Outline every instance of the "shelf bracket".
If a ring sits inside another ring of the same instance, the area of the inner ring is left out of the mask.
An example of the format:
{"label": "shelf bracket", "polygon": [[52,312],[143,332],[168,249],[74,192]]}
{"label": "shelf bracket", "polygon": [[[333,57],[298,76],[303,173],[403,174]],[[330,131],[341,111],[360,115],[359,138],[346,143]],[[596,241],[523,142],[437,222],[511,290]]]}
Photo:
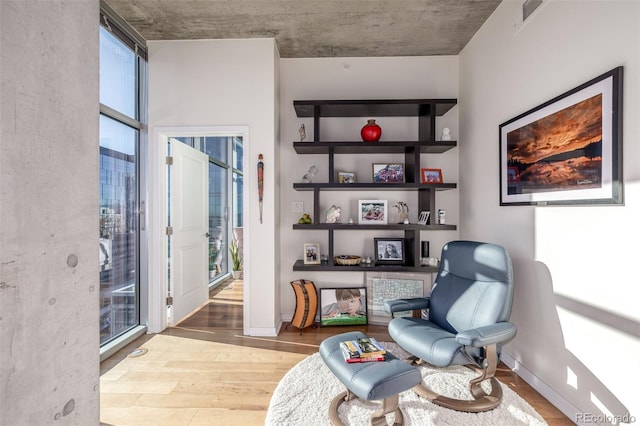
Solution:
{"label": "shelf bracket", "polygon": [[334,160],[335,151],[335,147],[329,147],[328,152],[328,177],[329,183],[334,183],[335,181]]}
{"label": "shelf bracket", "polygon": [[313,114],[314,122],[314,142],[320,141],[320,105],[314,105],[314,116]]}
{"label": "shelf bracket", "polygon": [[329,229],[328,236],[328,245],[329,249],[328,250],[328,256],[329,262],[333,262],[334,256],[334,248],[333,250],[334,244],[334,231],[333,229]]}
{"label": "shelf bracket", "polygon": [[313,199],[314,197],[313,206],[314,211],[313,215],[315,222],[319,224],[320,222],[320,189],[316,187],[316,188],[313,189]]}

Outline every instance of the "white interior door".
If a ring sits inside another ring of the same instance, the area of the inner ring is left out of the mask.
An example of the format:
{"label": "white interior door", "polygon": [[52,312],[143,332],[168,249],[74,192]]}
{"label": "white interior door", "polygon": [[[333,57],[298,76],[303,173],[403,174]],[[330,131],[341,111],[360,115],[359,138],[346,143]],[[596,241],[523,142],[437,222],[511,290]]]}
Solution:
{"label": "white interior door", "polygon": [[208,297],[208,180],[209,159],[207,155],[176,140],[170,140],[170,151],[173,161],[170,171],[170,220],[173,231],[170,241],[171,274],[170,285],[173,304],[170,323],[175,325],[207,301]]}

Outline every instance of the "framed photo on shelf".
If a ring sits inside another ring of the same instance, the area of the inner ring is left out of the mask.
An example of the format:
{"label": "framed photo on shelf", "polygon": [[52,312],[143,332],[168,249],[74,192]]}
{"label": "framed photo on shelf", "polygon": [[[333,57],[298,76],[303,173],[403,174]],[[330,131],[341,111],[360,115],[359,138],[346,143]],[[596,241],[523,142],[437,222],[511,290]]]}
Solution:
{"label": "framed photo on shelf", "polygon": [[421,168],[421,179],[422,183],[443,183],[443,179],[442,170],[440,169],[425,168]]}
{"label": "framed photo on shelf", "polygon": [[[431,281],[428,274],[418,273],[399,273],[377,272],[365,272],[365,283],[368,293],[368,319],[370,324],[387,324],[391,319],[391,314],[384,311],[384,304],[386,301],[404,298],[426,297],[431,291]],[[394,316],[408,316],[411,312],[398,312]]]}
{"label": "framed photo on shelf", "polygon": [[430,214],[430,211],[421,211],[419,214],[418,220],[418,224],[421,225],[425,225],[428,223]]}
{"label": "framed photo on shelf", "polygon": [[388,204],[387,200],[358,200],[358,224],[375,224],[386,225],[388,222]]}
{"label": "framed photo on shelf", "polygon": [[348,183],[346,184],[354,183],[356,182],[356,178],[355,173],[351,172],[338,172],[338,182],[341,183]]}
{"label": "framed photo on shelf", "polygon": [[380,265],[391,264],[399,265],[404,264],[406,259],[405,248],[405,238],[374,238],[374,248],[375,262]]}
{"label": "framed photo on shelf", "polygon": [[367,305],[367,291],[366,287],[353,287],[349,288],[320,288],[320,326],[327,326],[364,325],[368,324]]}
{"label": "framed photo on shelf", "polygon": [[320,247],[319,243],[304,243],[304,255],[303,262],[305,265],[310,264],[320,264],[321,262]]}
{"label": "framed photo on shelf", "polygon": [[500,205],[595,204],[623,204],[622,153],[622,81],[623,67],[619,66],[508,121],[499,126],[500,144]]}
{"label": "framed photo on shelf", "polygon": [[388,163],[372,163],[373,175],[373,183],[400,183],[404,182],[404,164],[394,163],[396,164]]}

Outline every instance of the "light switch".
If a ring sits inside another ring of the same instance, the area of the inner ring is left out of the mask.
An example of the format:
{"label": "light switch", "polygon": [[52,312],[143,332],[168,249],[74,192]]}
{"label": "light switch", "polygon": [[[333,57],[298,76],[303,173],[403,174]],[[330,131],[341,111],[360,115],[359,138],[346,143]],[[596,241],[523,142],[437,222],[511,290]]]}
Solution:
{"label": "light switch", "polygon": [[292,212],[303,212],[304,208],[304,204],[303,201],[295,201],[293,202],[292,203]]}

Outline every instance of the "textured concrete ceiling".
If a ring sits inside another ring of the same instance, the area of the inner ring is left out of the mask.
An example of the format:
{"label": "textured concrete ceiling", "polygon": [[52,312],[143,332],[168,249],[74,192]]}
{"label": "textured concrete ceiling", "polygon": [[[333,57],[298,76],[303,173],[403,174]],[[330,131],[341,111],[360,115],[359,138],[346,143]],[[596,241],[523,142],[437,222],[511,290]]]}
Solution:
{"label": "textured concrete ceiling", "polygon": [[457,55],[499,4],[501,0],[107,0],[108,4],[147,40],[262,38],[275,38],[281,57],[286,58]]}

